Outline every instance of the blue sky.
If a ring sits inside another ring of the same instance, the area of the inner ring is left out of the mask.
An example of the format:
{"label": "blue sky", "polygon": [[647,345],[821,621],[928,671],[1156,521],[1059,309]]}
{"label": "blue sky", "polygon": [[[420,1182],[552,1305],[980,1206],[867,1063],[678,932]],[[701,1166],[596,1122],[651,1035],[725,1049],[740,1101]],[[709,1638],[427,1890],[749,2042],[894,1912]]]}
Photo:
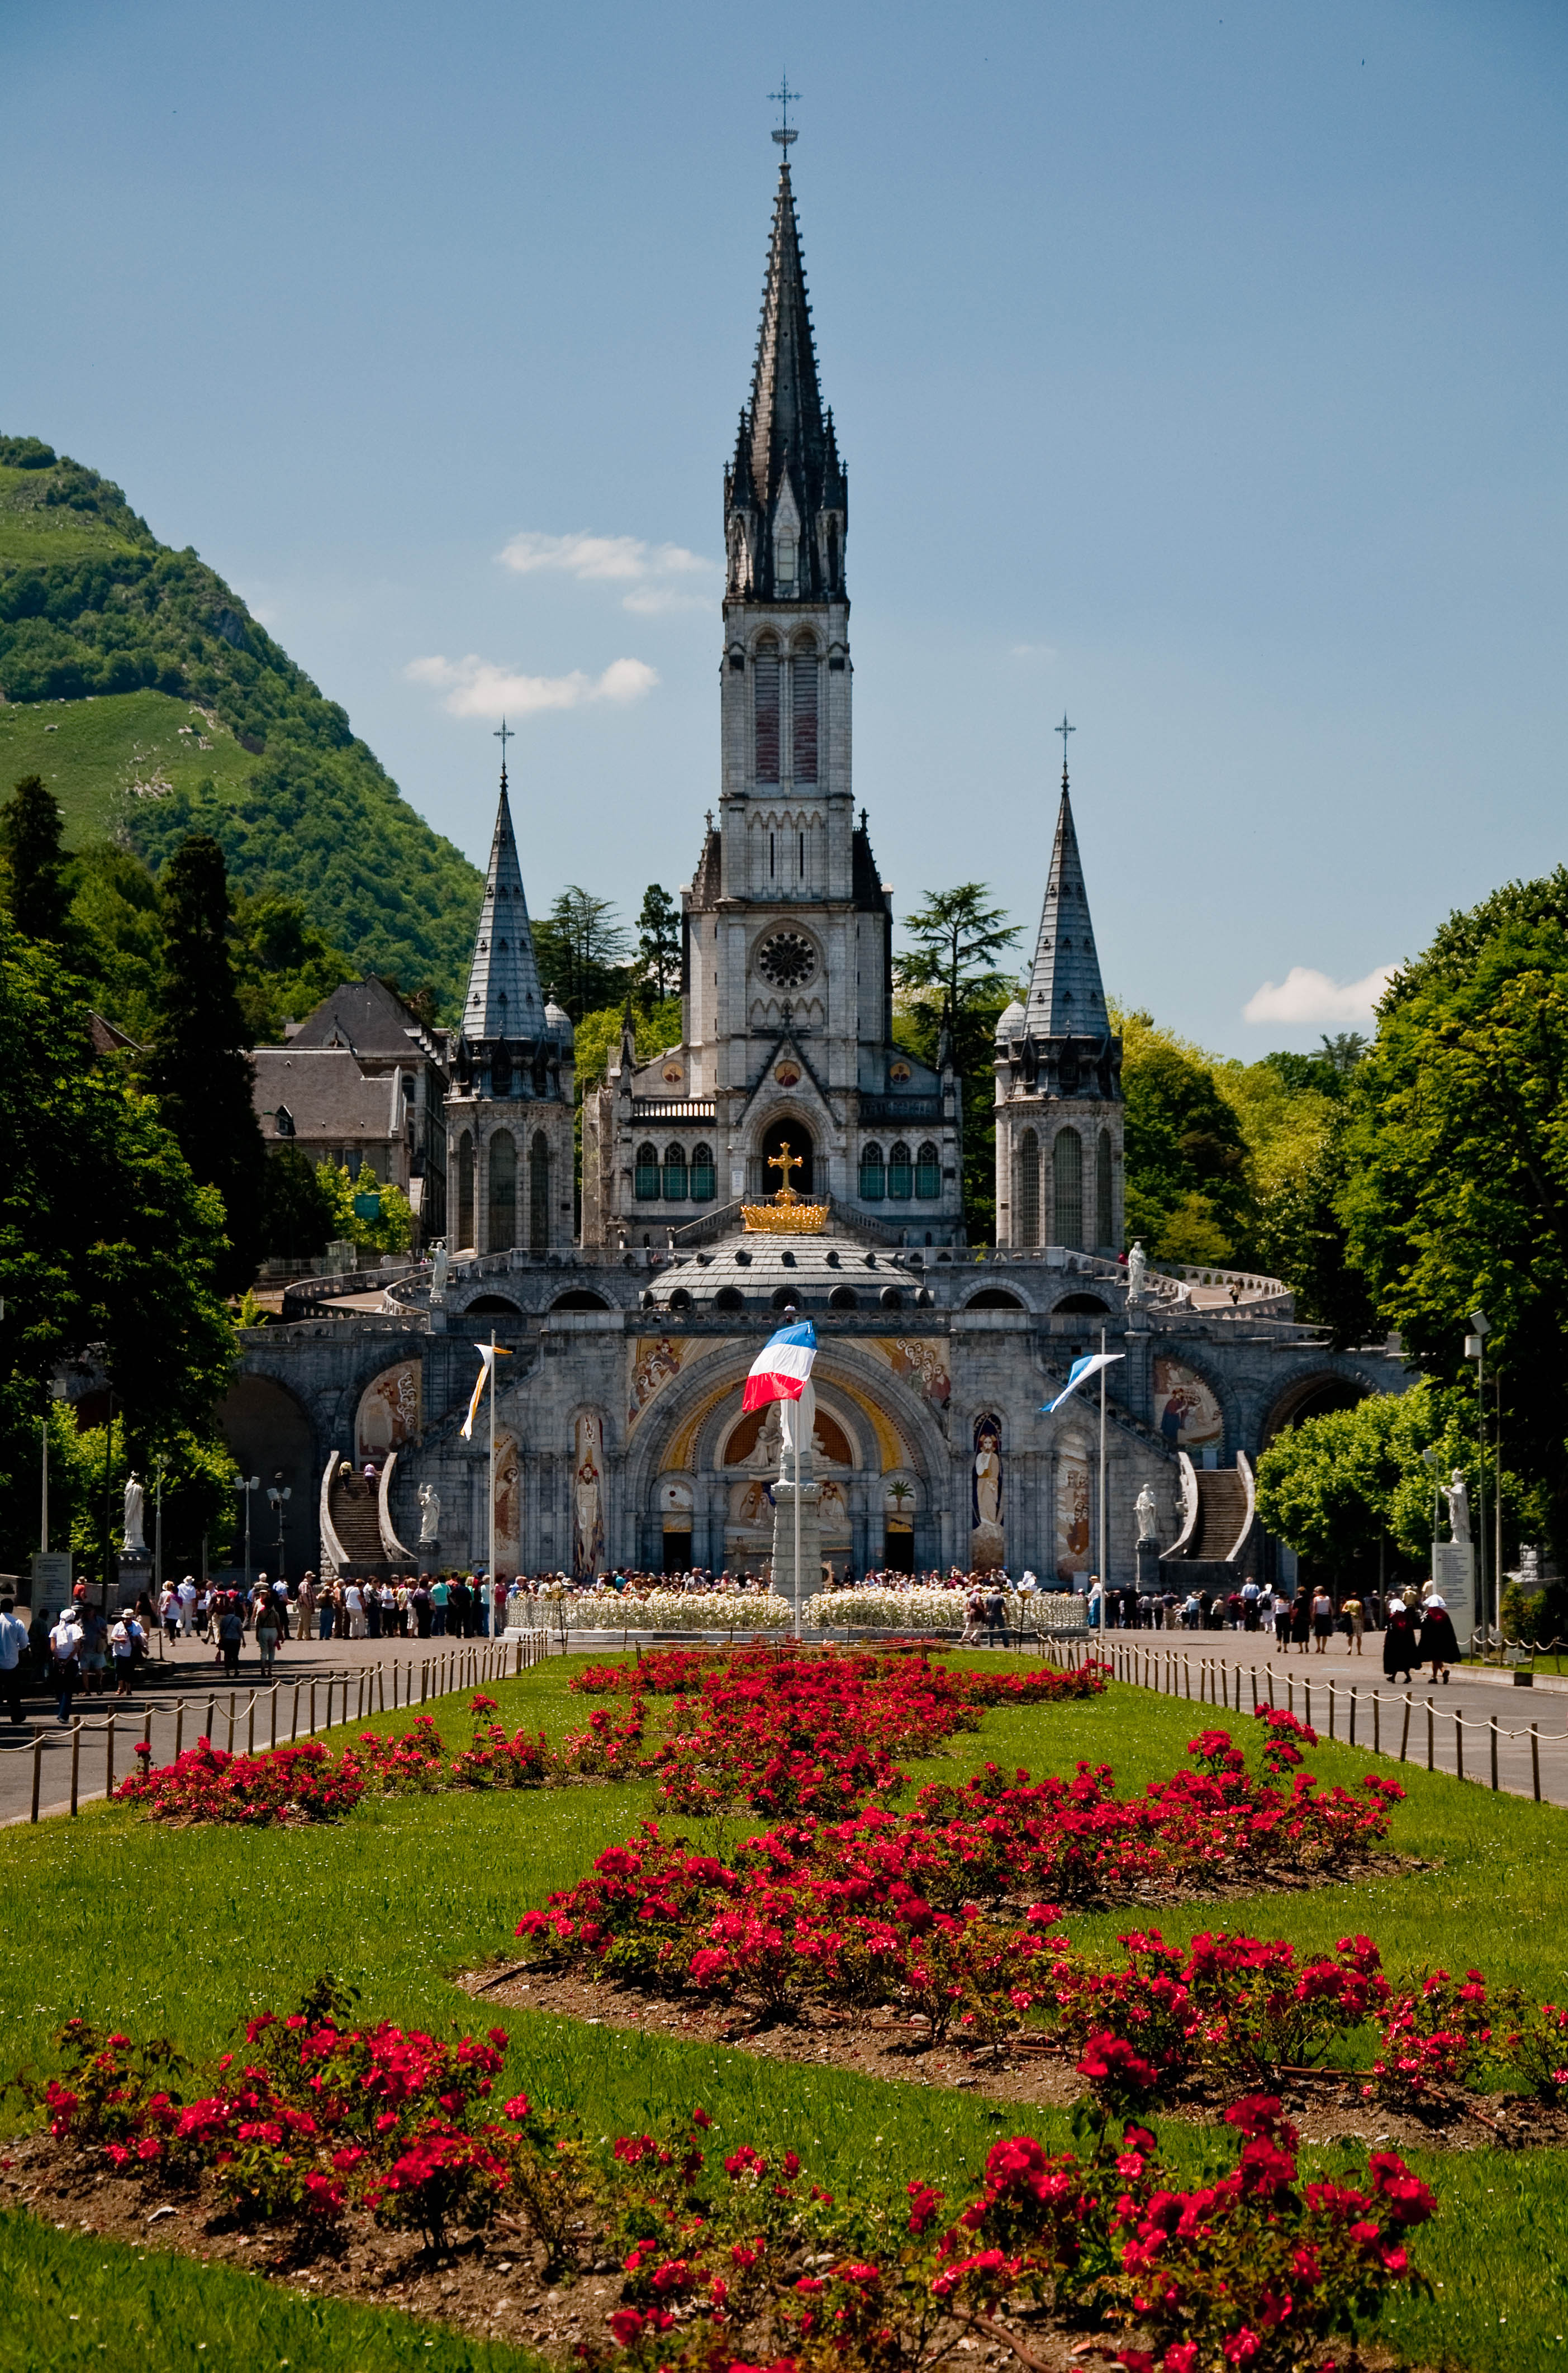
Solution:
{"label": "blue sky", "polygon": [[1355,1023],[1375,970],[1418,950],[1447,910],[1563,859],[1568,17],[1545,4],[1294,5],[795,6],[781,52],[776,13],[716,6],[296,4],[220,12],[182,0],[6,0],[0,428],[42,435],[117,479],[160,535],[211,560],[335,698],[423,812],[479,859],[493,818],[495,701],[509,700],[524,873],[536,912],[568,881],[635,906],[647,882],[688,880],[717,787],[720,477],[749,375],[777,153],[768,137],[780,67],[803,92],[795,177],[825,381],[849,472],[857,787],[900,910],[954,880],[989,880],[1033,942],[1060,766],[1051,723],[1071,712],[1075,808],[1108,988],[1212,1046],[1249,1056]]}

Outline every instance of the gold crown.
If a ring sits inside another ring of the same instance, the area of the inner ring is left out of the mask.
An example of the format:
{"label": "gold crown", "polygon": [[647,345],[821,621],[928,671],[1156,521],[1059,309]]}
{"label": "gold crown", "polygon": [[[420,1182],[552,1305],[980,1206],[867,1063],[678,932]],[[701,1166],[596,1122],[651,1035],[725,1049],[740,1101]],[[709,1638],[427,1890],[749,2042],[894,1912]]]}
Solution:
{"label": "gold crown", "polygon": [[779,1199],[760,1205],[742,1205],[745,1232],[795,1235],[818,1234],[825,1232],[829,1215],[830,1206],[795,1199],[786,1203]]}

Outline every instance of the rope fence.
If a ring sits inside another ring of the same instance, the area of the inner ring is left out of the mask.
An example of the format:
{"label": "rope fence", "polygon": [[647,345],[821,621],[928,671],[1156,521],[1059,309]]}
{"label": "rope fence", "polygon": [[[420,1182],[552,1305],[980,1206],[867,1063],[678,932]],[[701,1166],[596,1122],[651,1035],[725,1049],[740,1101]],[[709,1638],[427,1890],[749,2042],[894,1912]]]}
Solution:
{"label": "rope fence", "polygon": [[[243,1752],[257,1752],[257,1707],[263,1708],[263,1748],[296,1743],[340,1724],[418,1706],[519,1675],[545,1660],[550,1638],[544,1631],[527,1631],[457,1646],[437,1657],[333,1670],[252,1689],[242,1703],[240,1690],[207,1690],[204,1715],[192,1731],[211,1745],[216,1726],[227,1726],[222,1745],[232,1754],[241,1724]],[[174,1718],[173,1761],[184,1748],[187,1707],[202,1708],[200,1689],[166,1701],[150,1701],[124,1718],[111,1712],[101,1723],[77,1717],[69,1726],[70,1765],[69,1814],[75,1818],[81,1800],[82,1740],[104,1738],[103,1799],[111,1800],[116,1784],[116,1746],[135,1731],[131,1755],[150,1758],[153,1717]],[[52,1741],[64,1742],[60,1733],[39,1728],[29,1742],[0,1749],[0,1757],[31,1755],[30,1823],[40,1820],[44,1750]],[[279,1701],[289,1692],[287,1740],[280,1736],[284,1722]]]}
{"label": "rope fence", "polygon": [[[1568,1742],[1568,1731],[1543,1733],[1538,1722],[1524,1730],[1504,1728],[1495,1716],[1464,1716],[1457,1707],[1439,1705],[1431,1695],[1420,1701],[1413,1691],[1389,1694],[1326,1677],[1316,1686],[1320,1713],[1327,1702],[1327,1736],[1396,1761],[1409,1762],[1412,1720],[1424,1713],[1424,1766],[1430,1771],[1446,1768],[1438,1761],[1439,1724],[1453,1725],[1454,1776],[1466,1780],[1465,1734],[1482,1733],[1487,1750],[1491,1789],[1499,1792],[1499,1742],[1529,1742],[1533,1799],[1541,1802],[1540,1748]],[[1237,1713],[1281,1704],[1272,1663],[1262,1667],[1262,1689],[1257,1665],[1240,1666],[1169,1648],[1155,1648],[1113,1641],[1103,1647],[1091,1643],[1059,1642],[1055,1660],[1078,1668],[1094,1660],[1109,1665],[1114,1677],[1129,1685]],[[1295,1714],[1300,1691],[1302,1721],[1313,1727],[1314,1682],[1289,1671],[1284,1676],[1284,1710]],[[1384,1743],[1384,1709],[1390,1709],[1398,1731],[1398,1750]],[[1368,1710],[1373,1732],[1369,1742],[1364,1736]],[[1418,1727],[1416,1761],[1421,1762],[1421,1735]]]}

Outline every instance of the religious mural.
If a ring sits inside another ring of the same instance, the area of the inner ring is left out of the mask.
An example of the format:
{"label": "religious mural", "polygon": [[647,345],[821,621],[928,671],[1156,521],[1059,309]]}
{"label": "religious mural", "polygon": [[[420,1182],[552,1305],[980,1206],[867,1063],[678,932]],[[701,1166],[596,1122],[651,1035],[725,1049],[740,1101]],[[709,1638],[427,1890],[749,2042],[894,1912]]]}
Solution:
{"label": "religious mural", "polygon": [[360,1397],[356,1421],[357,1466],[371,1459],[380,1467],[392,1450],[399,1450],[418,1438],[421,1431],[422,1364],[416,1360],[408,1360],[384,1370],[371,1381]]}
{"label": "religious mural", "polygon": [[971,1514],[970,1563],[974,1570],[1005,1566],[1006,1549],[1003,1508],[1003,1467],[1001,1453],[1001,1420],[993,1413],[985,1413],[976,1419],[973,1432],[974,1452],[971,1480]]}
{"label": "religious mural", "polygon": [[847,1548],[851,1540],[850,1514],[846,1486],[836,1480],[827,1479],[820,1487],[819,1508],[820,1537],[824,1547]]}
{"label": "religious mural", "polygon": [[515,1573],[521,1562],[522,1476],[519,1444],[511,1432],[497,1431],[496,1453],[495,1508],[496,1526],[496,1561],[497,1573]]}
{"label": "religious mural", "polygon": [[1089,1456],[1081,1450],[1068,1449],[1059,1454],[1057,1469],[1055,1547],[1057,1581],[1071,1585],[1089,1572],[1092,1538],[1092,1487]]}
{"label": "religious mural", "polygon": [[749,1480],[733,1484],[730,1490],[729,1520],[731,1525],[749,1529],[766,1527],[770,1536],[773,1492],[770,1481],[760,1475]]}
{"label": "religious mural", "polygon": [[1153,1363],[1153,1409],[1155,1425],[1169,1450],[1217,1447],[1223,1440],[1223,1418],[1214,1394],[1203,1379],[1181,1362],[1166,1357],[1156,1357]]}
{"label": "religious mural", "polygon": [[945,1410],[951,1398],[951,1377],[945,1362],[944,1347],[939,1341],[923,1339],[878,1339],[866,1346],[885,1360],[895,1374],[922,1395],[935,1409]]}
{"label": "religious mural", "polygon": [[573,1518],[573,1574],[578,1580],[590,1579],[603,1569],[605,1536],[603,1486],[604,1468],[602,1419],[594,1412],[584,1411],[575,1419],[572,1496]]}
{"label": "religious mural", "polygon": [[691,1344],[666,1337],[638,1338],[635,1346],[628,1397],[627,1422],[630,1427],[663,1385],[678,1375]]}

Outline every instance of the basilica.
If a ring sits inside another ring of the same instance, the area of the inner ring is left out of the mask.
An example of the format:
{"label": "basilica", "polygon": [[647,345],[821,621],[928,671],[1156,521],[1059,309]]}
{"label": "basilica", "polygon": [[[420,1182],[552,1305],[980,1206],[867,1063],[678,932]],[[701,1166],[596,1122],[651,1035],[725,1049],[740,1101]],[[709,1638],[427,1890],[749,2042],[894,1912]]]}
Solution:
{"label": "basilica", "polygon": [[[268,1136],[351,1160],[357,1150],[408,1187],[435,1260],[291,1287],[278,1325],[249,1331],[223,1422],[241,1465],[290,1485],[276,1552],[294,1569],[386,1570],[495,1561],[500,1572],[761,1570],[772,1557],[779,1475],[776,1432],[740,1405],[749,1362],[786,1310],[813,1320],[818,1339],[813,1553],[838,1572],[1000,1565],[1081,1588],[1092,1570],[1197,1579],[1292,1580],[1290,1554],[1258,1530],[1251,1465],[1270,1436],[1305,1413],[1407,1384],[1392,1346],[1334,1350],[1275,1280],[1234,1271],[1155,1270],[1124,1245],[1121,1055],[1105,998],[1065,765],[1053,838],[1038,851],[1041,918],[1027,986],[996,1026],[997,1243],[970,1246],[961,1207],[963,1103],[947,1041],[924,1064],[894,1038],[893,908],[853,788],[848,474],[821,390],[786,134],[783,138],[752,385],[723,483],[725,547],[717,789],[682,894],[681,1042],[640,1061],[629,1020],[606,1079],[584,1095],[577,1189],[573,1025],[539,978],[505,767],[462,1022],[433,1032],[372,982],[340,990],[280,1048],[257,1049],[258,1103]],[[478,1369],[477,1343],[500,1346],[497,1454],[462,1431]],[[1047,1414],[1077,1355],[1110,1350],[1106,1421],[1079,1396]]]}

